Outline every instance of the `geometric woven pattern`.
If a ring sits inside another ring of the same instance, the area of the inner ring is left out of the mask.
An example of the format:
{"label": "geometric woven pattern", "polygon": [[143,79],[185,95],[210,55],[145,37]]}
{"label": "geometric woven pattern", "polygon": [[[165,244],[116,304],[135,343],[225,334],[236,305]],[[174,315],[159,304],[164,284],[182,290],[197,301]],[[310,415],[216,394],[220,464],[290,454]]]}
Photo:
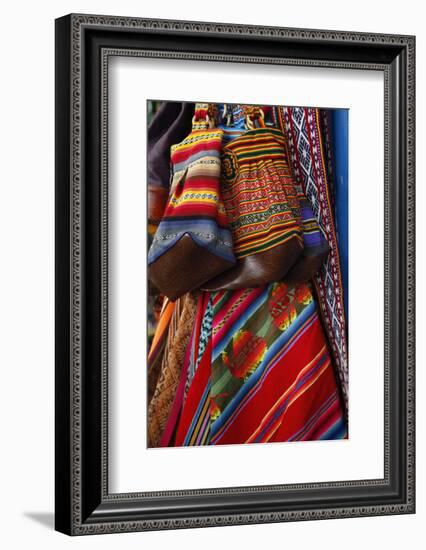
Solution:
{"label": "geometric woven pattern", "polygon": [[347,332],[344,308],[344,300],[339,257],[335,227],[327,176],[320,124],[320,114],[319,109],[312,108],[286,107],[274,107],[274,117],[277,125],[287,136],[294,178],[302,188],[311,206],[318,223],[325,235],[330,246],[330,251],[321,269],[313,280],[317,292],[323,320],[331,348],[345,403],[347,410],[348,402],[348,365]]}

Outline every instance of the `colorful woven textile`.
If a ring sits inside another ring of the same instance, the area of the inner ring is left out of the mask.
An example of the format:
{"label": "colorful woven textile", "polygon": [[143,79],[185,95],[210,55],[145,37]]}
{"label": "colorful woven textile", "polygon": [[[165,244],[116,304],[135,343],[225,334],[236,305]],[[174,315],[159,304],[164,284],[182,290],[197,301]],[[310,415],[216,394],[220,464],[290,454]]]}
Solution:
{"label": "colorful woven textile", "polygon": [[348,391],[348,366],[346,321],[344,311],[344,301],[338,248],[326,172],[320,125],[320,116],[319,109],[311,108],[285,107],[274,107],[274,114],[277,125],[287,136],[293,173],[295,180],[302,188],[311,206],[317,221],[325,236],[330,247],[329,255],[314,280],[322,315],[336,366],[347,409]]}
{"label": "colorful woven textile", "polygon": [[194,326],[194,336],[192,340],[192,345],[189,358],[188,365],[185,388],[185,396],[186,396],[193,378],[210,339],[211,335],[213,315],[213,307],[211,294],[207,293],[202,293],[197,312],[196,323]]}
{"label": "colorful woven textile", "polygon": [[174,446],[188,445],[208,445],[210,433],[210,387],[211,365],[211,295],[207,292],[202,292],[198,305],[196,319],[192,333],[189,355],[187,392],[183,403],[182,410],[177,428]]}
{"label": "colorful woven textile", "polygon": [[339,250],[341,272],[344,294],[345,316],[348,320],[348,267],[349,259],[348,248],[349,244],[348,209],[349,204],[348,197],[348,119],[349,112],[345,109],[336,109],[334,110],[321,111],[321,128],[323,132],[323,140],[325,147],[327,162],[326,164],[329,186],[333,193],[333,207],[336,232]]}
{"label": "colorful woven textile", "polygon": [[227,225],[226,213],[220,194],[220,157],[223,133],[220,129],[198,127],[210,123],[207,112],[199,108],[205,117],[199,121],[195,116],[194,125],[195,129],[180,143],[172,146],[171,155],[173,174],[168,204],[151,244],[148,255],[148,275],[152,283],[165,295],[174,300],[230,268],[235,264],[231,233]]}
{"label": "colorful woven textile", "polygon": [[221,188],[229,223],[234,241],[234,252],[238,259],[267,250],[294,239],[299,241],[302,249],[301,218],[300,207],[284,148],[285,144],[282,132],[273,128],[257,128],[244,133],[224,146],[222,160],[222,183]]}
{"label": "colorful woven textile", "polygon": [[176,437],[175,445],[208,445],[318,439],[340,439],[346,436],[345,422],[334,373],[321,323],[309,284],[288,287],[285,283],[273,283],[260,288],[212,293],[213,307],[212,334],[200,360],[186,399]]}
{"label": "colorful woven textile", "polygon": [[[188,388],[176,434],[175,445],[205,445],[319,439],[338,439],[346,437],[346,424],[327,344],[310,284],[290,285],[274,282],[255,289],[227,290],[203,294],[203,319],[193,330],[192,365],[189,369]],[[222,192],[238,260],[259,252],[258,243],[274,246],[274,236],[286,237],[286,229],[303,239],[311,250],[323,245],[324,238],[302,191],[296,189],[289,165],[286,161],[284,136],[281,131],[269,128],[246,131],[223,148]],[[268,231],[268,222],[272,228],[277,214],[277,231]],[[288,224],[281,224],[283,212],[288,215]],[[200,333],[203,346],[198,345],[197,338]],[[300,208],[301,199],[305,208],[302,215]]]}
{"label": "colorful woven textile", "polygon": [[[317,223],[310,204],[298,182],[293,179],[293,184],[296,190],[299,202],[302,226],[303,238],[303,250],[302,255],[309,256],[319,255],[329,251],[327,241]],[[247,106],[239,105],[227,105],[225,110],[224,106],[220,106],[218,110],[221,115],[220,122],[216,125],[224,131],[223,144],[225,145],[230,141],[240,136],[247,130],[246,125],[246,120]],[[291,166],[287,141],[284,133],[280,138],[280,144],[284,146],[281,160],[286,167]],[[269,127],[273,127],[274,123],[269,116],[273,113],[271,107],[263,106],[262,109],[267,115],[263,123]],[[259,128],[259,122],[255,119],[252,124]],[[286,173],[286,177],[293,175],[289,169]],[[331,172],[331,159],[328,163]]]}
{"label": "colorful woven textile", "polygon": [[155,235],[148,256],[148,264],[152,263],[169,249],[185,234],[190,234],[193,240],[213,253],[233,263],[234,257],[232,250],[232,237],[227,225],[225,210],[219,192],[218,180],[220,172],[220,157],[223,133],[220,129],[212,130],[202,130],[194,130],[190,135],[177,145],[172,146],[171,156],[173,168],[173,175],[169,200],[163,218]]}
{"label": "colorful woven textile", "polygon": [[[191,446],[327,439],[342,439],[347,437],[345,414],[318,305],[310,283],[289,284],[277,278],[256,288],[241,288],[200,293],[190,332],[185,333],[186,351],[180,354],[181,368],[174,380],[174,397],[169,402],[169,415],[157,445]],[[235,109],[241,127],[234,129],[227,119],[219,122],[223,147],[221,181],[221,195],[238,264],[290,242],[297,242],[300,256],[322,254],[333,246],[327,216],[332,206],[318,208],[315,200],[324,202],[323,193],[327,193],[327,182],[324,174],[322,184],[306,182],[295,169],[295,148],[293,140],[287,145],[288,129],[285,124],[284,109],[274,112],[279,128],[257,127],[244,132],[242,126],[242,109]],[[320,292],[326,288],[339,289],[324,280],[322,289],[316,278],[314,284],[320,298],[321,313],[335,355],[334,333],[329,322],[330,309]],[[314,137],[310,136],[312,148],[298,151],[303,159],[308,155],[312,170],[316,169]],[[207,104],[195,117],[220,117],[221,107],[215,111]],[[174,158],[174,176],[186,170],[186,159]],[[191,215],[192,206],[189,202],[187,217]],[[317,147],[321,139],[319,134],[316,138]],[[325,272],[331,269],[326,262]]]}
{"label": "colorful woven textile", "polygon": [[167,332],[167,340],[163,354],[160,371],[153,396],[148,406],[148,430],[149,446],[156,447],[159,442],[167,422],[176,392],[185,355],[194,323],[197,300],[197,296],[193,293],[188,293],[176,302]]}
{"label": "colorful woven textile", "polygon": [[232,105],[222,104],[218,106],[218,114],[216,122],[216,126],[223,131],[223,143],[224,145],[236,138],[246,131],[245,113],[241,105]]}
{"label": "colorful woven textile", "polygon": [[[320,268],[326,257],[330,248],[324,235],[318,224],[309,201],[306,197],[301,185],[295,178],[293,178],[294,184],[297,191],[301,211],[303,242],[303,250],[301,255],[289,271],[286,276],[287,281],[308,282]],[[291,167],[291,157],[286,138],[285,142],[288,161]]]}

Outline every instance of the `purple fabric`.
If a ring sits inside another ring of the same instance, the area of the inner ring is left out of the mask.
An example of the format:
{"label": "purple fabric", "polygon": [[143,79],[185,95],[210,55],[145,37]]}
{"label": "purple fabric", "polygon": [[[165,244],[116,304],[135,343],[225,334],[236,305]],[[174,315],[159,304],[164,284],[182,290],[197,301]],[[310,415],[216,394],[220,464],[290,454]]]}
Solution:
{"label": "purple fabric", "polygon": [[195,103],[169,102],[163,102],[154,117],[148,129],[148,185],[169,188],[170,182],[170,149],[171,145],[178,143],[184,139],[190,132],[192,127],[192,118],[194,114],[195,107]]}

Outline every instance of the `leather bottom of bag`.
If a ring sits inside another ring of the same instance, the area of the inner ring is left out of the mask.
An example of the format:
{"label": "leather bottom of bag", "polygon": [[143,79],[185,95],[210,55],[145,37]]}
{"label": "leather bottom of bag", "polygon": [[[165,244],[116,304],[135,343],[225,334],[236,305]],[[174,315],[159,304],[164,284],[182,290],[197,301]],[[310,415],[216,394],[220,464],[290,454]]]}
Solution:
{"label": "leather bottom of bag", "polygon": [[165,295],[170,299],[174,301],[184,294],[201,286],[209,280],[215,277],[221,273],[232,268],[235,264],[216,255],[205,248],[200,246],[188,235],[183,235],[177,243],[163,254],[148,267],[148,276],[152,283]]}
{"label": "leather bottom of bag", "polygon": [[281,280],[292,267],[300,256],[303,249],[299,239],[295,237],[283,244],[266,251],[241,258],[234,267],[212,279],[202,285],[202,290],[216,291],[217,290],[233,290],[243,288],[254,288],[262,285]]}

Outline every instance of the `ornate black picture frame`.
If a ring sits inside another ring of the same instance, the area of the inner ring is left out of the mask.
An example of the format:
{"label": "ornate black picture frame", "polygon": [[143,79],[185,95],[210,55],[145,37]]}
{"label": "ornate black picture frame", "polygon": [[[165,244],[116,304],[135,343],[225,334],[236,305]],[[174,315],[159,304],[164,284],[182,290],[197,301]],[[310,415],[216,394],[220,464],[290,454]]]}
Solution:
{"label": "ornate black picture frame", "polygon": [[[56,475],[56,530],[72,535],[334,518],[414,513],[414,322],[415,84],[415,37],[407,36],[177,21],[72,14],[56,20]],[[197,60],[227,61],[382,71],[384,75],[384,130],[385,294],[384,479],[287,485],[237,487],[146,493],[112,494],[108,492],[107,446],[108,362],[107,239],[108,217],[107,127],[108,117],[107,84],[108,58],[115,55]]]}

